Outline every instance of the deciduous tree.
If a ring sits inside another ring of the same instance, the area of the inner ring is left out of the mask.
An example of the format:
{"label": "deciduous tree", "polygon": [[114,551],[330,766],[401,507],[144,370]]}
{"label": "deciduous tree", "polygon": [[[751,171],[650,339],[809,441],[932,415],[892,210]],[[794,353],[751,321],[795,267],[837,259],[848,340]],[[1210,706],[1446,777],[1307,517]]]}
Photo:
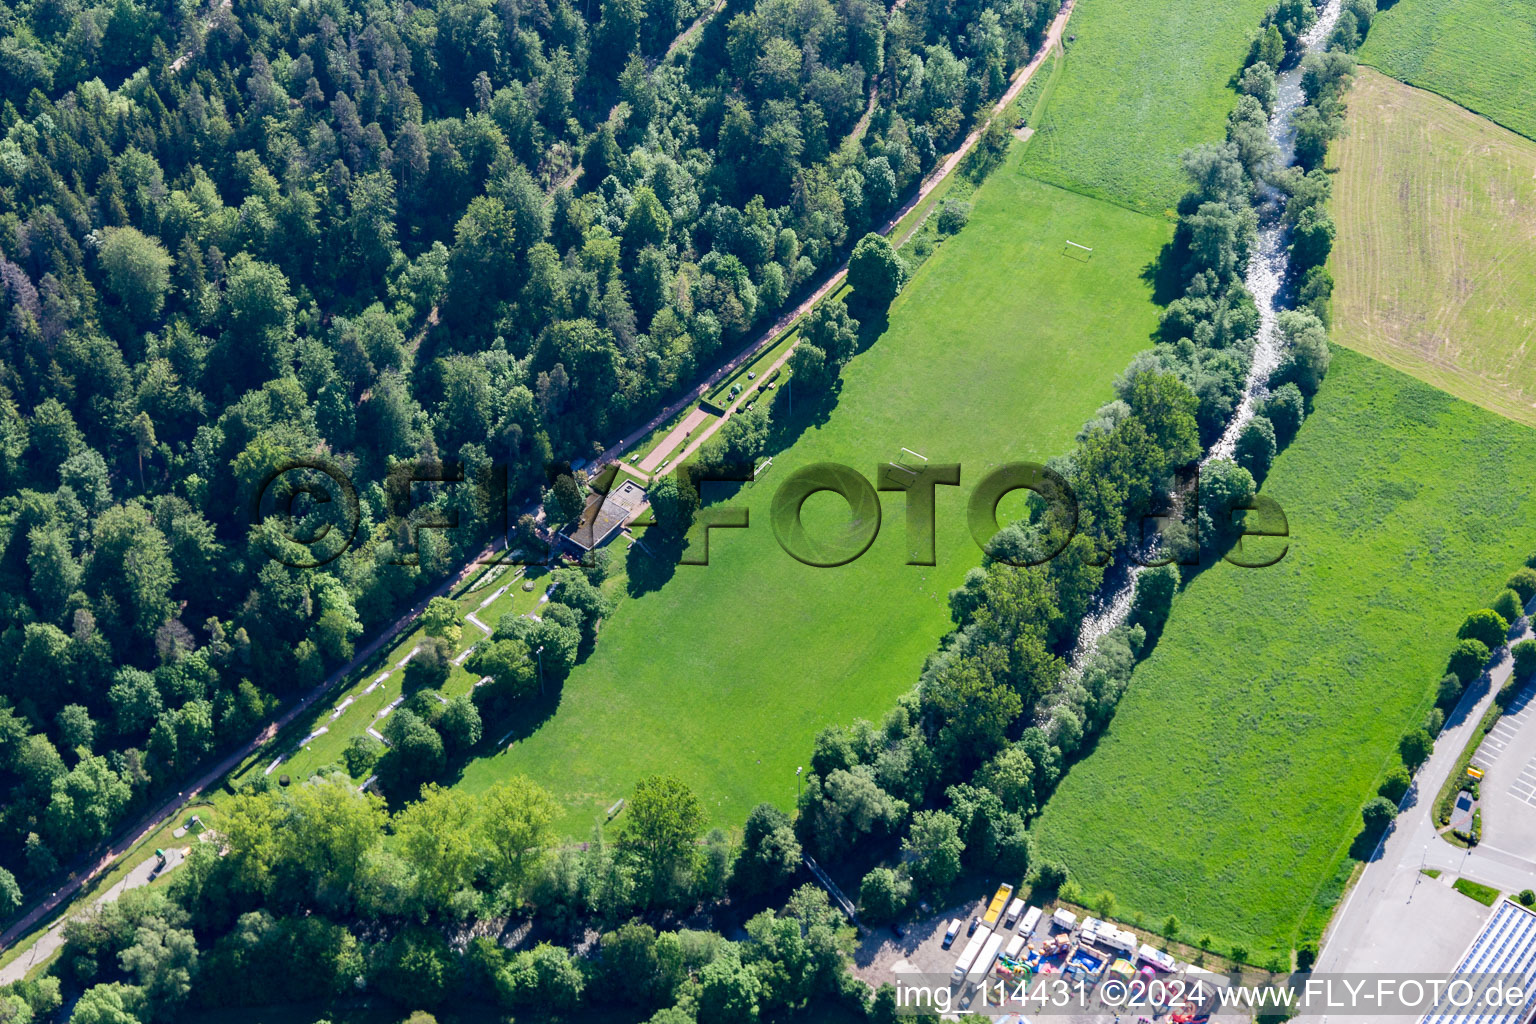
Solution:
{"label": "deciduous tree", "polygon": [[686,784],[671,776],[652,776],[639,782],[626,806],[620,841],[622,847],[634,852],[644,871],[652,902],[665,902],[676,892],[680,883],[691,875],[696,852],[693,844],[703,828],[704,812],[698,798]]}

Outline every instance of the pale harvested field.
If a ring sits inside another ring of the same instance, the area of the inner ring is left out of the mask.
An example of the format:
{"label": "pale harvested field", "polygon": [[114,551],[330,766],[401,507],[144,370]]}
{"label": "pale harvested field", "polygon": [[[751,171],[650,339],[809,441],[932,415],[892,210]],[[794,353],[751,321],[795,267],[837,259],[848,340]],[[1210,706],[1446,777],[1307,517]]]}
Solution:
{"label": "pale harvested field", "polygon": [[1363,68],[1349,98],[1349,130],[1330,155],[1336,166],[1334,212],[1338,228],[1331,264],[1335,277],[1334,340],[1385,362],[1463,398],[1521,422],[1536,426],[1536,144],[1440,97]]}

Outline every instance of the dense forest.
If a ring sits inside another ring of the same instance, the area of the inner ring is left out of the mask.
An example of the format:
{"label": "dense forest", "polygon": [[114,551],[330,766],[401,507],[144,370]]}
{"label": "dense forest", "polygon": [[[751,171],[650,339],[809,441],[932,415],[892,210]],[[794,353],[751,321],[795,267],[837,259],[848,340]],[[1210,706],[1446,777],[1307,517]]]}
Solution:
{"label": "dense forest", "polygon": [[[510,495],[532,497],[699,376],[843,256],[972,126],[1055,14],[1056,0],[910,1],[888,9],[870,0],[735,0],[708,10],[666,0],[301,3],[188,4],[35,0],[0,9],[0,620],[0,869],[28,884],[65,866],[217,749],[250,735],[287,695],[316,684],[419,591],[479,549],[497,528],[495,506],[472,488],[421,489],[412,513],[389,474],[414,459],[457,463],[470,478],[503,466]],[[277,468],[320,458],[358,482],[360,541],[319,568],[272,556],[284,540],[252,522],[249,503]],[[431,511],[458,513],[458,531],[409,529]]]}

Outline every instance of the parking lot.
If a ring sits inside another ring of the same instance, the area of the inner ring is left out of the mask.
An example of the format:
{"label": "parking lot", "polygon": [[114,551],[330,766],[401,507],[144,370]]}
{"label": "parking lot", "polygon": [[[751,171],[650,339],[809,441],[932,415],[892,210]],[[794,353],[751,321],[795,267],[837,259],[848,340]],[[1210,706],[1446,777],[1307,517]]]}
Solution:
{"label": "parking lot", "polygon": [[1536,685],[1527,683],[1484,740],[1472,762],[1485,770],[1485,775],[1479,787],[1483,843],[1490,847],[1528,855],[1536,846],[1536,700]]}
{"label": "parking lot", "polygon": [[[1091,996],[1086,1013],[1056,1007],[1037,1013],[1026,1008],[1021,1018],[1017,1011],[983,1007],[978,998],[962,1011],[960,998],[971,990],[969,985],[951,985],[951,973],[968,940],[967,927],[973,918],[985,915],[992,894],[990,889],[974,902],[935,909],[918,919],[901,924],[905,935],[899,939],[889,927],[873,927],[855,950],[853,973],[875,988],[886,983],[896,984],[899,990],[948,989],[951,1012],[943,1015],[947,1020],[969,1015],[989,1014],[1009,1024],[1039,1024],[1044,1021],[1065,1024],[1131,1024],[1140,1020],[1161,1024],[1172,1019],[1170,1013],[1155,1014],[1149,1007],[1140,1013],[1117,1006],[1107,1006]],[[1052,914],[1045,912],[1025,940],[1037,948],[1051,938],[1081,934],[1052,925]],[[961,923],[950,949],[944,948],[945,932],[953,919]],[[1247,1014],[1218,1014],[1210,1018],[1211,1022],[1247,1021]],[[1032,987],[1039,978],[1053,985],[1068,978],[1062,974],[1035,975],[1029,983]],[[988,970],[989,985],[1002,980],[1010,991],[1017,985]],[[1097,947],[1094,952],[1112,957],[1117,954]],[[1085,988],[1092,992],[1095,979],[1086,981]],[[1003,931],[1004,921],[998,921],[998,931]],[[1077,982],[1069,982],[1074,993]],[[1019,932],[1008,930],[1010,936]]]}

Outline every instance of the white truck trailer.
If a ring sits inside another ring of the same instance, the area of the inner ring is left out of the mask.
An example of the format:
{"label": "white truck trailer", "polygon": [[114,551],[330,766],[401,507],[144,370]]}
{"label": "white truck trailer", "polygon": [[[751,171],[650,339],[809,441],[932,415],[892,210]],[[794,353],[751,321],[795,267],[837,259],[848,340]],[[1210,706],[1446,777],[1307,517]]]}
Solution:
{"label": "white truck trailer", "polygon": [[1005,936],[1004,932],[997,932],[990,935],[975,961],[972,965],[967,976],[967,982],[971,987],[980,984],[991,969],[1001,949]]}
{"label": "white truck trailer", "polygon": [[963,981],[979,956],[988,939],[993,934],[987,929],[979,929],[975,934],[971,936],[956,962],[951,979],[951,984],[958,984]]}
{"label": "white truck trailer", "polygon": [[1032,935],[1038,925],[1042,915],[1042,908],[1030,907],[1025,914],[1019,928],[1019,933],[1027,937]]}

